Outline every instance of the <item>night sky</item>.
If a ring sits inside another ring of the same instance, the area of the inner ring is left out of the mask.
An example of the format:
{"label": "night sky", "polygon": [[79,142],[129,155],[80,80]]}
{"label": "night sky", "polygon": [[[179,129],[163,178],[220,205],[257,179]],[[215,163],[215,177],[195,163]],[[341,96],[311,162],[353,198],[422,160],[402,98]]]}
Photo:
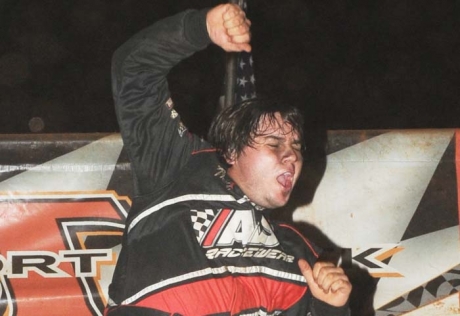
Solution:
{"label": "night sky", "polygon": [[[275,95],[298,105],[305,111],[308,125],[319,129],[372,129],[441,128],[460,127],[460,1],[356,0],[249,0],[249,16],[253,23],[253,52],[258,93],[267,96]],[[221,3],[208,0],[178,1],[140,0],[34,0],[0,0],[0,104],[1,110],[0,133],[29,133],[118,132],[110,86],[110,65],[112,52],[133,34],[157,20],[188,8],[201,8]],[[204,134],[215,112],[218,98],[222,90],[225,56],[219,48],[211,47],[179,65],[170,75],[170,86],[184,121],[194,132]]]}

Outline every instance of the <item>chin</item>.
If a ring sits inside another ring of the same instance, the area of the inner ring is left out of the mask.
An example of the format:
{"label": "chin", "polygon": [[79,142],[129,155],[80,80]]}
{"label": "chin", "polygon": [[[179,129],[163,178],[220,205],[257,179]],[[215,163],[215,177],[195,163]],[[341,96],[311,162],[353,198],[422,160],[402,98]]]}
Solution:
{"label": "chin", "polygon": [[254,199],[253,202],[262,207],[266,209],[274,209],[282,207],[286,205],[289,200],[290,195],[290,191],[289,193],[281,193],[277,196],[268,196],[267,198],[263,199],[259,202]]}
{"label": "chin", "polygon": [[281,200],[272,201],[272,206],[269,208],[273,209],[282,207],[286,205],[288,201],[288,199],[279,199]]}

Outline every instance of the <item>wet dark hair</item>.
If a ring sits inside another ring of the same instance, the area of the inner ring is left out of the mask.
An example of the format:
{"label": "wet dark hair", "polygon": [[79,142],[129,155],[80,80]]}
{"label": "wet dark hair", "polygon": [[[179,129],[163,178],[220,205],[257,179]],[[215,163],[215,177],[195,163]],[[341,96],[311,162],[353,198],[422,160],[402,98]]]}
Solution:
{"label": "wet dark hair", "polygon": [[260,124],[267,118],[270,126],[277,125],[276,114],[279,113],[283,121],[289,124],[298,135],[302,145],[302,152],[305,148],[304,129],[304,122],[303,117],[299,109],[289,104],[273,100],[258,98],[245,101],[230,107],[225,108],[216,116],[211,125],[208,135],[208,141],[213,145],[224,160],[231,158],[233,156],[238,157],[246,146],[253,146],[255,137],[264,135],[265,130],[260,130]]}

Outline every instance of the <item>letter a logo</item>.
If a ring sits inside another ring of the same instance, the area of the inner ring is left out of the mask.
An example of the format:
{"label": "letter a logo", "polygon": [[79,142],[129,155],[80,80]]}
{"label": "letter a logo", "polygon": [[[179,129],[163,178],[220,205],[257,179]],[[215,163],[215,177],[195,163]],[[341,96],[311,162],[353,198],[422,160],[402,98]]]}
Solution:
{"label": "letter a logo", "polygon": [[193,225],[197,239],[202,246],[206,248],[217,246],[231,246],[235,243],[239,243],[243,246],[252,245],[274,247],[278,245],[279,243],[267,221],[262,217],[258,223],[254,218],[252,210],[237,210],[223,209],[216,212],[208,209],[203,211],[191,210],[191,214]]}

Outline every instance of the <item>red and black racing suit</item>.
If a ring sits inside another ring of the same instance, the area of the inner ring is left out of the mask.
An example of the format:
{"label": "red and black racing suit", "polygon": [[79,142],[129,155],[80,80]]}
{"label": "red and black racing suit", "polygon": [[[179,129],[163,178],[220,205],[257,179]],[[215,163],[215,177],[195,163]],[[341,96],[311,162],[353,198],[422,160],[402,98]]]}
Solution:
{"label": "red and black racing suit", "polygon": [[127,220],[123,246],[109,292],[110,299],[105,316],[128,315],[288,315],[337,316],[347,315],[348,308],[335,308],[313,298],[297,264],[298,258],[306,258],[312,265],[318,256],[315,248],[298,233],[287,225],[270,223],[264,218],[263,211],[257,208],[230,179],[212,147],[206,142],[187,131],[173,107],[166,79],[167,74],[174,65],[210,43],[205,24],[206,12],[189,10],[161,21],[139,33],[116,51],[113,60],[113,88],[117,114],[124,143],[130,156],[134,177],[136,195]]}

